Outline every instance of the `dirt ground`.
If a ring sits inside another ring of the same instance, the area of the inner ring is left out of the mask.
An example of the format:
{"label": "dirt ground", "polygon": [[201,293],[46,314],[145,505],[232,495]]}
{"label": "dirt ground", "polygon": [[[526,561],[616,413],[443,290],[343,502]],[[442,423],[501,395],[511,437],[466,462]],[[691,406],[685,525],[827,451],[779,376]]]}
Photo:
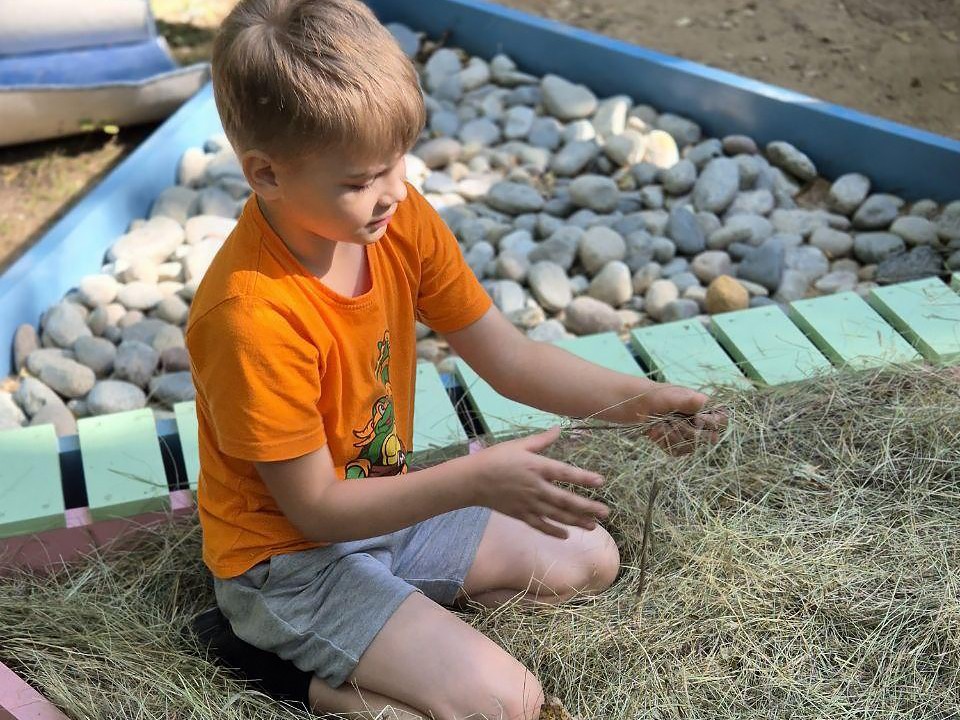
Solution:
{"label": "dirt ground", "polygon": [[[637,0],[500,0],[502,4],[553,18],[665,52],[797,90],[819,98],[960,139],[960,0]],[[12,263],[105,174],[148,135],[154,127],[121,128],[117,135],[98,134],[0,149],[0,272]],[[232,4],[232,0],[152,0],[159,27],[180,63],[208,59],[214,29]]]}

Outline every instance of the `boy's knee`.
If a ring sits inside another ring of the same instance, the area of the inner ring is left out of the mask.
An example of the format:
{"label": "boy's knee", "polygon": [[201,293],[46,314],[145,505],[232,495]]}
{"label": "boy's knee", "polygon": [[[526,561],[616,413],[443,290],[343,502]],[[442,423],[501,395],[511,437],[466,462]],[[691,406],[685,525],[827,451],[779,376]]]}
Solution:
{"label": "boy's knee", "polygon": [[505,667],[496,669],[484,668],[478,675],[477,681],[464,688],[463,694],[453,699],[446,715],[450,718],[478,720],[538,720],[544,700],[543,689],[536,677],[519,662],[511,658],[512,662],[506,663]]}
{"label": "boy's knee", "polygon": [[596,558],[594,566],[594,577],[591,584],[593,589],[597,591],[607,590],[615,581],[620,571],[620,556],[618,548],[614,540],[603,530],[605,538],[596,553]]}

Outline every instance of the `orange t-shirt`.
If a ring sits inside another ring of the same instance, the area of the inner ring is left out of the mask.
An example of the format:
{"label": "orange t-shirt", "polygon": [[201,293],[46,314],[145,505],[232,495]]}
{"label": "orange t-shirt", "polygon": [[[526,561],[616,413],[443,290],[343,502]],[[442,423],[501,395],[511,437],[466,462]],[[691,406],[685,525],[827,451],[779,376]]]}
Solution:
{"label": "orange t-shirt", "polygon": [[353,299],[334,292],[304,268],[265,221],[254,196],[246,205],[238,224],[212,262],[193,300],[186,335],[195,385],[199,432],[200,475],[197,501],[203,533],[203,559],[217,578],[235,577],[271,555],[321,546],[306,539],[284,516],[255,470],[254,462],[295,458],[328,444],[339,479],[406,473],[405,455],[412,449],[413,405],[416,367],[415,322],[417,318],[441,334],[460,329],[481,318],[492,302],[465,261],[453,235],[424,198],[410,186],[407,199],[401,202],[383,238],[365,248],[373,287]]}

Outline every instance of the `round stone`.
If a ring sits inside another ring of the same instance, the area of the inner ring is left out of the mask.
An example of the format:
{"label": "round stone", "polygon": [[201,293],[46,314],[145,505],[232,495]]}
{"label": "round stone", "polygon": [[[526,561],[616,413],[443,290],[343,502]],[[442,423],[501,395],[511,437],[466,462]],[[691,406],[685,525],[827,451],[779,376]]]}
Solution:
{"label": "round stone", "polygon": [[810,245],[820,249],[827,257],[834,258],[842,258],[848,256],[853,248],[854,242],[852,236],[847,233],[838,231],[828,227],[818,227],[814,231],[810,238]]}
{"label": "round stone", "polygon": [[191,245],[195,245],[205,240],[213,238],[223,241],[233,230],[238,222],[234,219],[210,215],[197,215],[187,220],[184,230],[186,242]]}
{"label": "round stone", "polygon": [[180,347],[185,345],[183,332],[179,327],[171,325],[166,325],[158,330],[152,341],[151,346],[158,352],[162,352],[166,349],[172,347]]}
{"label": "round stone", "polygon": [[680,160],[679,149],[676,141],[672,135],[663,130],[653,130],[646,137],[646,146],[643,161],[657,168],[668,169],[672,167]]}
{"label": "round stone", "polygon": [[83,337],[78,339],[74,346],[77,361],[90,368],[97,377],[105,377],[112,371],[117,347],[107,339],[96,337]]}
{"label": "round stone", "polygon": [[159,353],[153,347],[137,341],[124,341],[119,345],[114,364],[114,374],[117,379],[125,380],[140,387],[145,387],[156,370],[159,359]]}
{"label": "round stone", "polygon": [[110,261],[126,260],[131,262],[138,259],[150,260],[157,264],[164,262],[176,249],[184,239],[184,232],[182,226],[174,220],[167,217],[159,216],[151,219],[127,233],[111,246],[107,256]]}
{"label": "round stone", "polygon": [[597,133],[600,137],[605,138],[618,135],[626,130],[627,116],[633,100],[626,94],[605,99],[600,103],[593,117],[592,122]]}
{"label": "round stone", "polygon": [[681,195],[690,191],[694,186],[697,180],[697,170],[695,165],[688,159],[683,159],[661,173],[661,180],[664,190],[673,195]]}
{"label": "round stone", "polygon": [[715,158],[708,163],[701,175],[697,178],[693,191],[693,199],[694,205],[698,210],[716,213],[721,213],[732,203],[739,189],[739,172],[736,162],[728,158]]}
{"label": "round stone", "polygon": [[561,120],[566,121],[589,117],[597,110],[598,104],[597,98],[590,89],[583,85],[575,84],[555,75],[547,74],[540,83],[542,102],[547,113],[556,117]]}
{"label": "round stone", "polygon": [[874,264],[880,262],[888,257],[902,253],[906,250],[905,242],[900,236],[889,233],[875,232],[877,233],[861,233],[854,238],[854,254],[859,261],[865,264]]}
{"label": "round stone", "polygon": [[205,182],[205,173],[206,167],[212,156],[208,155],[199,147],[190,147],[182,154],[178,165],[177,174],[177,184],[189,187],[197,187],[201,185]]}
{"label": "round stone", "polygon": [[455,139],[442,137],[427,141],[416,148],[413,152],[421,158],[428,168],[432,169],[445,167],[455,160],[459,158],[462,152],[462,145]]}
{"label": "round stone", "polygon": [[199,206],[199,195],[197,191],[188,187],[176,185],[163,189],[154,201],[150,211],[150,217],[165,216],[177,221],[180,225],[184,224],[189,217],[196,213]]}
{"label": "round stone", "polygon": [[570,337],[564,326],[559,320],[553,319],[549,319],[528,330],[526,334],[530,339],[541,342],[554,342]]}
{"label": "round stone", "polygon": [[56,436],[61,437],[77,434],[77,424],[74,415],[58,397],[57,402],[45,404],[30,420],[29,425],[34,426],[53,424]]}
{"label": "round stone", "polygon": [[664,310],[669,303],[679,298],[679,291],[676,285],[669,280],[663,279],[653,281],[644,296],[644,308],[647,314],[656,320],[661,321],[663,317]]}
{"label": "round stone", "polygon": [[177,295],[171,295],[164,298],[158,303],[154,309],[154,313],[157,318],[173,325],[181,325],[185,323],[189,314],[189,307],[184,300]]}
{"label": "round stone", "polygon": [[520,105],[511,108],[505,113],[504,120],[504,129],[503,134],[508,139],[518,139],[526,137],[532,131],[534,121],[536,117],[535,111],[529,107]]}
{"label": "round stone", "polygon": [[646,138],[635,130],[625,130],[623,133],[609,137],[604,146],[604,154],[617,166],[623,166],[636,164],[644,158],[646,146]]}
{"label": "round stone", "polygon": [[571,226],[565,226],[551,235],[548,239],[541,242],[529,253],[528,259],[532,262],[537,262],[543,260],[548,260],[560,266],[566,271],[571,268],[575,260],[580,241],[584,234],[584,229]]}
{"label": "round stone", "polygon": [[20,384],[13,394],[13,398],[26,414],[31,417],[40,411],[45,404],[52,403],[62,403],[60,397],[49,387],[39,380],[29,375],[20,380]]}
{"label": "round stone", "polygon": [[736,271],[739,277],[758,284],[773,292],[779,287],[783,275],[785,255],[786,251],[782,242],[776,238],[771,238],[758,247],[754,248],[743,257]]}
{"label": "round stone", "polygon": [[496,210],[513,215],[540,211],[544,204],[543,198],[537,190],[531,186],[519,183],[506,181],[495,184],[491,188],[486,199],[488,205]]}
{"label": "round stone", "polygon": [[600,152],[599,146],[592,140],[588,141],[574,140],[563,146],[553,157],[550,162],[550,167],[556,175],[566,177],[576,175],[588,165]]}
{"label": "round stone", "polygon": [[960,201],[954,201],[945,206],[940,216],[937,221],[937,231],[940,238],[949,243],[954,243],[960,240]]}
{"label": "round stone", "polygon": [[766,156],[774,166],[778,167],[803,181],[811,181],[817,177],[817,169],[810,158],[790,143],[782,141],[773,141],[766,146]]}
{"label": "round stone", "polygon": [[741,192],[737,195],[727,211],[728,217],[737,214],[749,214],[761,216],[765,216],[772,212],[775,207],[776,202],[772,193],[766,189]]}
{"label": "round stone", "polygon": [[818,291],[825,294],[831,294],[841,292],[852,291],[858,283],[858,277],[857,273],[844,270],[837,270],[830,272],[819,279],[814,284],[814,288]]}
{"label": "round stone", "polygon": [[612,229],[602,226],[596,226],[587,230],[582,236],[579,243],[579,258],[587,273],[591,276],[595,274],[609,262],[623,260],[626,256],[626,244],[622,236]]}
{"label": "round stone", "polygon": [[41,381],[62,396],[69,398],[77,398],[86,395],[93,386],[96,380],[94,373],[91,369],[71,359],[64,357],[51,357],[41,368],[38,376]]}
{"label": "round stone", "polygon": [[895,219],[890,228],[890,232],[900,236],[911,246],[922,245],[932,245],[937,243],[938,236],[936,224],[927,219],[915,216],[903,216]]}
{"label": "round stone", "polygon": [[119,284],[113,276],[106,274],[97,274],[95,275],[88,275],[81,279],[78,288],[78,292],[81,299],[88,307],[93,308],[102,305],[106,305],[114,301],[119,289]]}
{"label": "round stone", "polygon": [[728,155],[733,156],[741,154],[745,154],[752,155],[758,153],[758,147],[753,139],[744,135],[730,135],[722,138],[722,147],[724,152]]}
{"label": "round stone", "polygon": [[943,260],[939,252],[929,245],[920,245],[915,247],[908,252],[888,257],[879,262],[874,279],[877,283],[903,283],[939,275],[943,270]]}
{"label": "round stone", "polygon": [[541,306],[548,311],[555,312],[563,309],[569,305],[572,299],[572,293],[569,280],[563,268],[556,264],[549,261],[541,261],[533,264],[528,274],[528,283],[532,293]]}
{"label": "round stone", "polygon": [[19,406],[15,403],[11,394],[6,391],[0,391],[0,431],[17,428],[21,427],[26,421],[26,417]]}
{"label": "round stone", "polygon": [[587,292],[592,297],[614,307],[619,307],[628,301],[633,293],[633,287],[630,269],[625,263],[618,261],[611,261],[604,266],[594,277],[590,284]]}
{"label": "round stone", "polygon": [[681,147],[697,143],[701,137],[701,131],[700,126],[688,119],[669,113],[664,113],[659,116],[656,121],[657,128],[670,134],[675,140],[677,145]]}
{"label": "round stone", "polygon": [[858,208],[853,217],[853,226],[859,229],[873,230],[887,228],[897,216],[900,209],[904,203],[900,198],[887,194],[874,194],[867,198],[862,205]]}
{"label": "round stone", "polygon": [[661,314],[661,318],[663,322],[674,322],[682,320],[694,318],[700,313],[700,306],[696,301],[691,299],[682,298],[670,302],[664,308]]}
{"label": "round stone", "polygon": [[706,238],[694,214],[685,206],[677,206],[670,213],[667,229],[667,233],[674,243],[678,251],[686,255],[695,255],[706,249]]}
{"label": "round stone", "polygon": [[722,251],[710,250],[699,254],[693,258],[691,265],[692,272],[701,282],[710,283],[718,277],[731,274],[732,268],[732,262],[730,257],[727,253]]}
{"label": "round stone", "polygon": [[611,178],[598,175],[582,175],[571,182],[569,186],[570,199],[576,206],[590,209],[600,213],[608,213],[616,209],[620,198],[620,192],[616,184]]}
{"label": "round stone", "polygon": [[58,347],[69,348],[81,337],[90,336],[91,332],[84,317],[73,303],[62,302],[49,309],[43,319],[43,334]]}
{"label": "round stone", "polygon": [[489,284],[488,291],[495,304],[505,315],[524,308],[526,297],[523,288],[519,283],[509,280],[500,280]]}
{"label": "round stone", "polygon": [[865,200],[871,188],[871,183],[868,177],[858,173],[851,173],[842,176],[835,181],[830,188],[827,200],[828,207],[834,211],[848,215],[852,214]]}
{"label": "round stone", "polygon": [[611,331],[619,332],[622,326],[622,318],[610,305],[587,295],[575,298],[568,306],[564,316],[564,322],[567,329],[578,335],[588,335]]}
{"label": "round stone", "polygon": [[533,146],[543,148],[552,151],[556,149],[561,143],[563,127],[559,121],[552,117],[536,117],[532,122],[527,138],[528,143]]}
{"label": "round stone", "polygon": [[160,364],[164,372],[168,373],[182,371],[186,371],[190,370],[190,364],[188,351],[184,346],[177,347],[169,347],[161,352],[160,360]]}
{"label": "round stone", "polygon": [[474,145],[482,147],[487,147],[498,142],[500,138],[500,129],[498,125],[489,119],[485,118],[480,118],[467,122],[462,126],[458,135],[461,142],[467,146]]}
{"label": "round stone", "polygon": [[14,334],[13,343],[13,368],[15,372],[19,372],[26,364],[27,358],[30,354],[39,348],[40,344],[38,335],[36,330],[32,324],[21,324],[17,328]]}
{"label": "round stone", "polygon": [[93,387],[86,399],[87,410],[92,416],[102,415],[139,409],[146,406],[146,397],[143,391],[137,386],[127,382],[116,380],[102,380]]}
{"label": "round stone", "polygon": [[749,306],[750,297],[747,289],[733,278],[727,275],[721,275],[713,280],[707,288],[704,306],[709,315],[745,309]]}
{"label": "round stone", "polygon": [[151,379],[149,384],[150,398],[168,407],[172,408],[176,403],[189,401],[195,398],[195,391],[190,372],[177,372],[158,376]]}
{"label": "round stone", "polygon": [[117,297],[118,302],[130,310],[149,310],[158,304],[163,298],[162,294],[155,284],[136,281],[122,286],[119,290]]}

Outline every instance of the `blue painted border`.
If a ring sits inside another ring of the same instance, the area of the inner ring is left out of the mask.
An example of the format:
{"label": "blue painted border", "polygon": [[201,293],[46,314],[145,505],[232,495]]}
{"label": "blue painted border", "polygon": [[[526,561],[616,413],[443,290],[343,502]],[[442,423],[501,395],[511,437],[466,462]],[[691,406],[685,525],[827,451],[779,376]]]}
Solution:
{"label": "blue painted border", "polygon": [[435,38],[449,31],[449,44],[488,58],[501,51],[510,55],[523,70],[539,75],[552,72],[591,86],[601,96],[624,93],[641,102],[697,120],[709,135],[720,137],[733,133],[748,134],[762,144],[772,140],[788,140],[804,150],[817,164],[821,174],[831,178],[852,170],[866,173],[878,188],[914,199],[929,197],[945,202],[960,198],[960,142],[809,97],[803,94],[657,52],[481,0],[367,0],[384,22],[402,22]]}

